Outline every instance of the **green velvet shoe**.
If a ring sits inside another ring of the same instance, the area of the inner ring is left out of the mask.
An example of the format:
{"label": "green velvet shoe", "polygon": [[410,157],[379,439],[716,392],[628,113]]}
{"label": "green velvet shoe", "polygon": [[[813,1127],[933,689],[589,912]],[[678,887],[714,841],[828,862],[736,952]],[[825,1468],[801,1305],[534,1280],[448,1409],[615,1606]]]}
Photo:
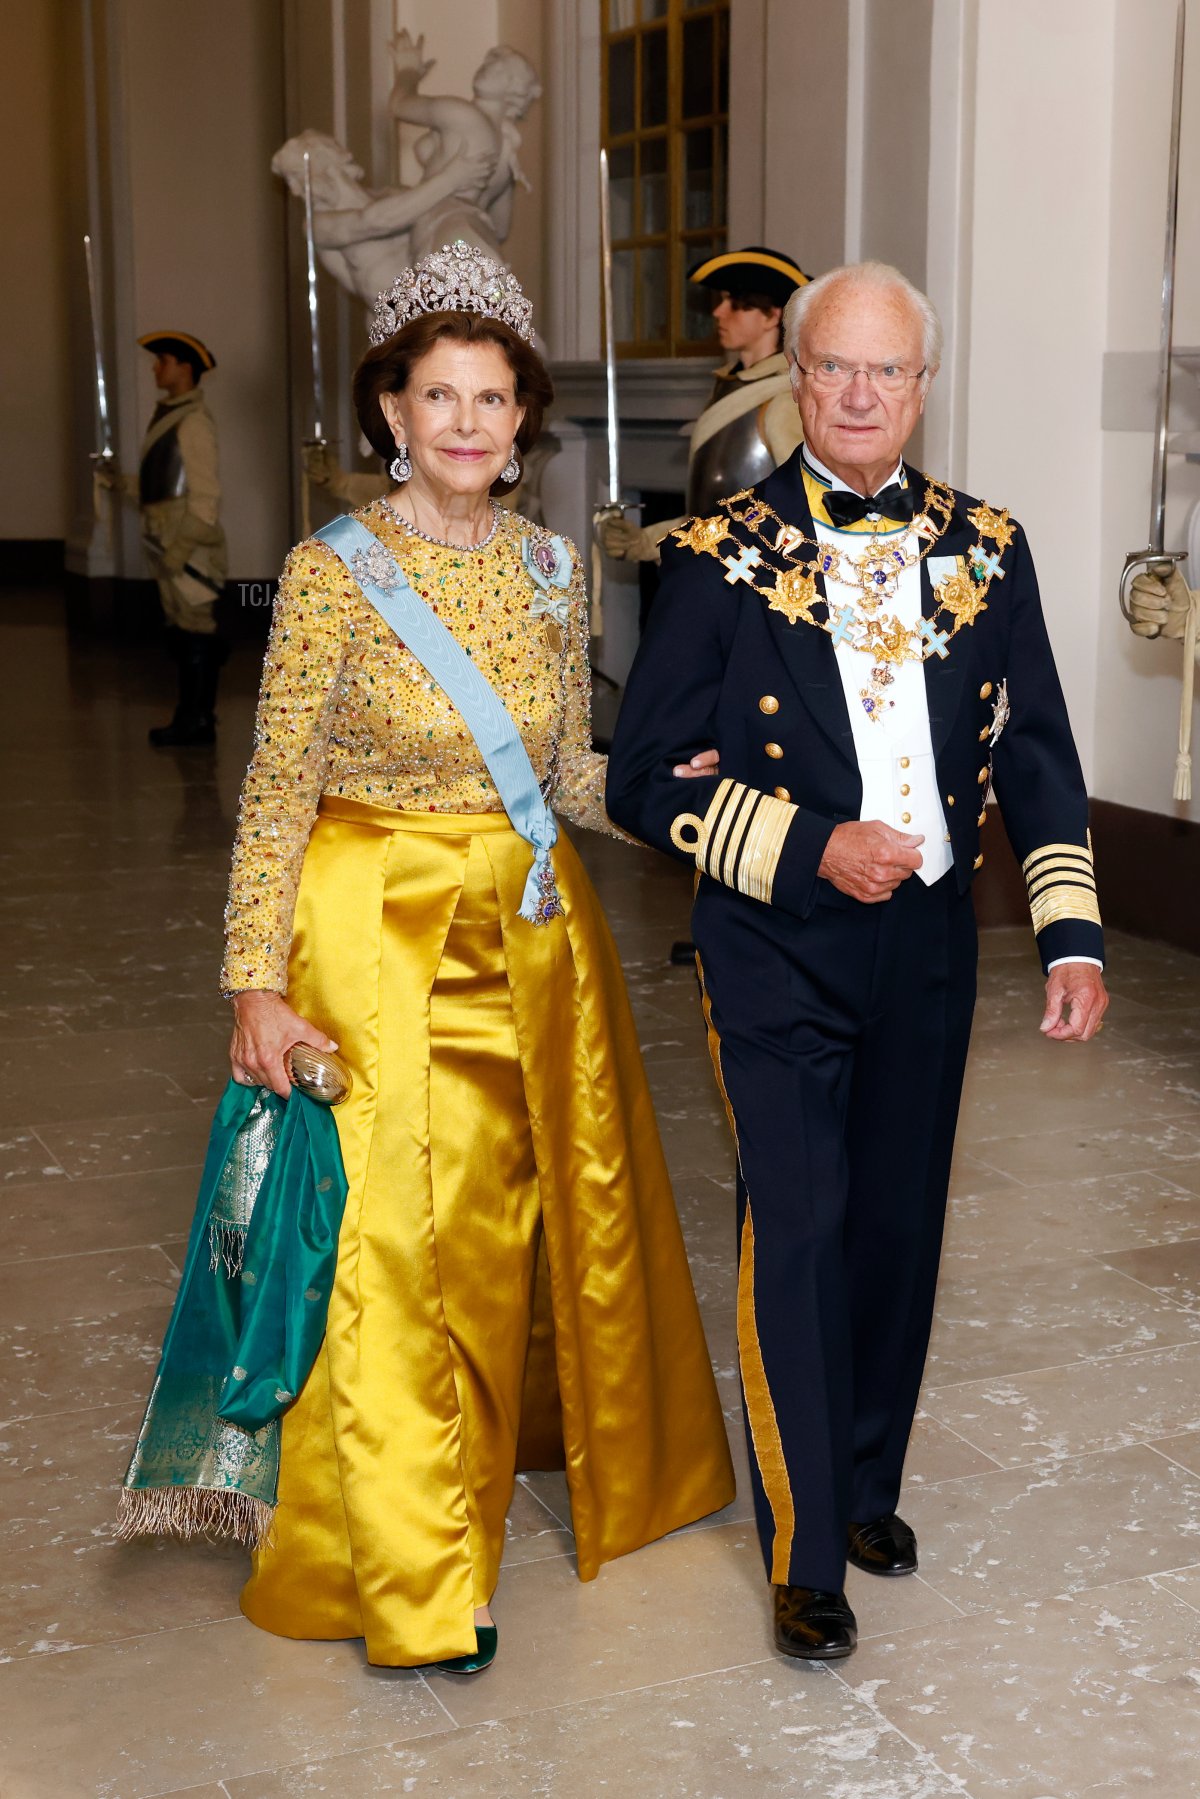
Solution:
{"label": "green velvet shoe", "polygon": [[496,1626],[486,1626],[476,1625],[477,1648],[475,1652],[433,1663],[433,1670],[458,1675],[469,1675],[477,1673],[489,1667],[495,1658],[498,1644],[498,1630]]}

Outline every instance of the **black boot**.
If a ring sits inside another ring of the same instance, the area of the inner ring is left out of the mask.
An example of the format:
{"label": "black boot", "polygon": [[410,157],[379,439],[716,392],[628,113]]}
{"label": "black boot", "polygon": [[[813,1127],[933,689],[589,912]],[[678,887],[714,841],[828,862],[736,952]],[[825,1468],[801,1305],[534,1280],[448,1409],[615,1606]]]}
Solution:
{"label": "black boot", "polygon": [[198,685],[198,698],[201,715],[215,731],[216,717],[216,703],[219,675],[219,671],[227,659],[229,651],[227,641],[218,634],[212,634],[199,639],[200,651],[200,671]]}
{"label": "black boot", "polygon": [[215,699],[219,667],[224,657],[224,647],[215,635],[179,631],[175,636],[173,648],[179,667],[179,695],[174,717],[168,725],[151,728],[148,741],[155,747],[179,747],[210,746],[215,743]]}

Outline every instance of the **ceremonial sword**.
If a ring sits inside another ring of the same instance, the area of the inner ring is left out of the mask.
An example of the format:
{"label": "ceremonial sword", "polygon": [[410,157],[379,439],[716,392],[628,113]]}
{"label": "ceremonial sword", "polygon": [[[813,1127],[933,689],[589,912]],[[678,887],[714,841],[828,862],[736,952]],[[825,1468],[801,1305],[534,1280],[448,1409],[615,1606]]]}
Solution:
{"label": "ceremonial sword", "polygon": [[98,295],[90,234],[86,232],[83,236],[94,359],[94,379],[98,448],[91,453],[91,461],[107,466],[115,460],[108,402]]}
{"label": "ceremonial sword", "polygon": [[[108,470],[115,461],[104,361],[99,301],[90,233],[83,236],[93,344],[98,448],[89,454],[98,474],[101,468]],[[224,587],[190,563],[185,563],[180,572],[188,575],[217,595],[223,594]],[[164,553],[162,544],[147,533],[143,533],[143,542],[150,553],[161,560]],[[112,532],[111,510],[108,516],[109,536]]]}
{"label": "ceremonial sword", "polygon": [[609,167],[607,149],[600,150],[600,189],[602,272],[604,312],[607,418],[608,478],[607,511],[622,510],[620,472],[614,308],[613,304],[611,210]]}
{"label": "ceremonial sword", "polygon": [[97,286],[90,233],[84,233],[83,238],[94,360],[94,382],[97,446],[89,455],[93,465],[93,511],[95,519],[103,526],[109,557],[115,554],[115,510],[110,482],[107,478],[115,464],[104,360],[99,291]]}
{"label": "ceremonial sword", "polygon": [[[189,562],[185,562],[178,572],[189,576],[218,597],[224,595],[224,584],[214,579]],[[166,554],[162,542],[143,530],[142,541],[147,550],[161,561]],[[169,580],[171,575],[160,577]]]}
{"label": "ceremonial sword", "polygon": [[[320,335],[311,170],[311,153],[307,150],[303,152],[307,303],[309,317],[313,410],[313,434],[304,440],[306,446],[324,446],[327,442],[323,429],[325,396]],[[311,525],[308,476],[306,472],[302,484],[302,540],[311,535]]]}
{"label": "ceremonial sword", "polygon": [[1165,507],[1167,468],[1167,446],[1171,380],[1171,363],[1184,59],[1186,0],[1179,0],[1177,17],[1168,179],[1168,198],[1162,288],[1158,402],[1152,468],[1149,537],[1147,549],[1127,553],[1120,580],[1119,603],[1125,620],[1133,622],[1128,600],[1129,585],[1138,571],[1158,563],[1177,564],[1187,559],[1187,551],[1165,552]]}
{"label": "ceremonial sword", "polygon": [[[591,634],[597,637],[603,636],[602,587],[602,559],[597,532],[604,521],[632,509],[621,500],[621,491],[614,307],[613,303],[611,209],[608,154],[604,147],[599,152],[602,283],[605,351],[608,477],[606,500],[593,513],[592,598]],[[593,674],[609,687],[616,688],[618,683],[593,665]]]}

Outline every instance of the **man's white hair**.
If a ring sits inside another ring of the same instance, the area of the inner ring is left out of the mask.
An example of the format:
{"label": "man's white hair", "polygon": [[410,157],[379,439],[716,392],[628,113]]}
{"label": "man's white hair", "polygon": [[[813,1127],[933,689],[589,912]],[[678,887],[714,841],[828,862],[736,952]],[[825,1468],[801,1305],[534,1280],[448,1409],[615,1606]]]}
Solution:
{"label": "man's white hair", "polygon": [[805,322],[814,307],[833,289],[840,286],[864,287],[897,292],[903,296],[921,322],[923,360],[930,376],[940,367],[943,342],[942,326],[937,311],[928,297],[897,268],[877,260],[838,266],[801,287],[791,296],[784,311],[784,350],[793,361],[799,361],[799,343]]}

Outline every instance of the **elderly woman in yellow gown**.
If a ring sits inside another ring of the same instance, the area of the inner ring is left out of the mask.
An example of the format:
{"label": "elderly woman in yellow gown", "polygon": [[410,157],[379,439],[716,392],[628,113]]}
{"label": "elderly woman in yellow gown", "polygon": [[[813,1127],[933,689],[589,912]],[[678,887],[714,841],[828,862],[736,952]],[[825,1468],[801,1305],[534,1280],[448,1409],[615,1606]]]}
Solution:
{"label": "elderly woman in yellow gown", "polygon": [[[231,1051],[235,1079],[288,1092],[283,1055],[296,1042],[339,1047],[355,1082],[336,1118],[349,1189],[324,1347],[284,1426],[273,1540],[256,1554],[242,1609],[259,1626],[293,1638],[364,1638],[372,1663],[478,1669],[495,1651],[491,1611],[516,1469],[565,1465],[581,1575],[729,1502],[732,1476],[718,1403],[618,959],[597,899],[569,841],[560,835],[551,856],[563,913],[535,926],[519,910],[531,860],[463,717],[327,544],[312,539],[291,552],[280,583],[234,850],[223,983],[237,1014]],[[461,245],[420,266],[380,300],[373,346],[355,376],[355,402],[366,437],[390,461],[395,490],[355,514],[490,684],[516,728],[547,801],[574,823],[616,835],[603,810],[605,759],[590,748],[587,603],[578,553],[489,498],[515,481],[553,389],[532,346],[527,304],[512,278]],[[559,588],[536,576],[571,557]]]}

